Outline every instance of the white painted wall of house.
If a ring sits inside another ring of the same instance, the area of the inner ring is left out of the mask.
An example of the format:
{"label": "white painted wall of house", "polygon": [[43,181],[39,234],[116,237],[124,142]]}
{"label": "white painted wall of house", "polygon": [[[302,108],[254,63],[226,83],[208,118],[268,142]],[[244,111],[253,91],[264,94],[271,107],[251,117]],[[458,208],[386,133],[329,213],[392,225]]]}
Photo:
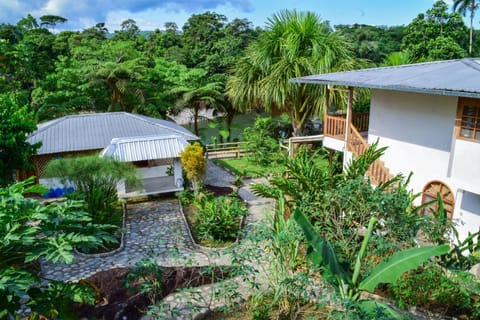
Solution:
{"label": "white painted wall of house", "polygon": [[[382,159],[393,174],[402,173],[406,175],[413,171],[410,187],[416,192],[421,192],[426,184],[433,180],[440,180],[451,188],[455,196],[456,203],[454,218],[459,224],[459,230],[461,238],[465,238],[469,233],[477,230],[480,225],[480,182],[480,143],[474,143],[455,139],[454,129],[457,107],[457,98],[453,97],[381,90],[372,90],[368,142],[373,143],[379,138],[380,146],[389,146]],[[463,189],[475,192],[466,199],[462,197]],[[463,201],[468,201],[468,210],[461,210]],[[422,200],[418,197],[417,204]]]}
{"label": "white painted wall of house", "polygon": [[345,147],[344,149],[345,144],[343,140],[338,139],[327,136],[325,136],[323,142],[322,142],[324,147],[334,150],[342,152],[344,152]]}
{"label": "white painted wall of house", "polygon": [[478,194],[480,194],[480,143],[458,139],[456,139],[454,149],[452,165],[452,177],[458,187],[464,190]]}
{"label": "white painted wall of house", "polygon": [[[140,179],[159,177],[167,176],[167,171],[170,165],[163,165],[161,166],[139,168]],[[181,163],[179,159],[174,159],[174,180],[176,184],[179,183],[180,187],[175,186],[171,189],[179,189],[183,188],[182,169]],[[71,185],[65,185],[57,178],[40,178],[39,183],[49,188],[59,188],[68,187]],[[125,183],[122,179],[117,185],[117,190],[119,195],[122,195],[126,193]]]}
{"label": "white painted wall of house", "polygon": [[39,178],[39,184],[41,184],[50,189],[69,187],[71,186],[71,185],[67,183],[63,185],[59,178]]}

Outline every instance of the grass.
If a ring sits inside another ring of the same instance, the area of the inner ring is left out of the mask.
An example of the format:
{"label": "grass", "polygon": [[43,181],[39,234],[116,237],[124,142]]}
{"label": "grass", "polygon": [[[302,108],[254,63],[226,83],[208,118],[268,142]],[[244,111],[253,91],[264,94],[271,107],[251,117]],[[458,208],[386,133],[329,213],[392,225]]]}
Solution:
{"label": "grass", "polygon": [[[235,175],[239,177],[245,178],[249,178],[266,177],[270,173],[280,172],[282,170],[282,166],[278,164],[269,167],[265,167],[251,161],[245,157],[244,158],[232,159],[221,159],[213,160],[216,164],[226,169],[231,172]],[[328,159],[324,157],[319,157],[315,159],[315,163],[321,167],[325,167],[328,166]]]}
{"label": "grass", "polygon": [[237,159],[223,159],[213,160],[216,164],[228,170],[237,176],[247,178],[252,178],[263,177],[267,175],[272,172],[272,168],[264,167],[251,161],[247,158],[239,158]]}

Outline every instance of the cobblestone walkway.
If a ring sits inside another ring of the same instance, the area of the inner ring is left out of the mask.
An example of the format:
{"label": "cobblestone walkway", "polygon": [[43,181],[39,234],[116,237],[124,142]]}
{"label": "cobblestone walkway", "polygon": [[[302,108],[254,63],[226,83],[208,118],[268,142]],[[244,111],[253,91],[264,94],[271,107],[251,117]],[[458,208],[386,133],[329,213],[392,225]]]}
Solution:
{"label": "cobblestone walkway", "polygon": [[42,272],[45,277],[58,280],[78,281],[99,271],[106,270],[117,267],[126,267],[131,266],[141,259],[147,257],[149,252],[154,252],[162,264],[174,264],[178,258],[190,256],[195,250],[182,216],[177,198],[172,198],[127,205],[127,221],[126,226],[127,232],[124,239],[124,247],[122,251],[107,257],[94,257],[76,254],[73,263],[68,265],[47,263],[42,266]]}
{"label": "cobblestone walkway", "polygon": [[[127,267],[132,266],[138,261],[152,253],[160,265],[167,266],[196,265],[207,265],[212,263],[221,264],[229,264],[229,257],[221,254],[221,249],[217,252],[199,247],[193,243],[177,198],[161,199],[140,203],[127,204],[126,229],[126,234],[124,238],[124,248],[119,252],[103,257],[76,254],[72,264],[42,263],[42,276],[51,279],[75,282],[101,271],[117,267]],[[219,186],[229,186],[234,179],[232,175],[209,161],[207,172],[208,179],[207,183]],[[212,257],[216,258],[212,262]]]}

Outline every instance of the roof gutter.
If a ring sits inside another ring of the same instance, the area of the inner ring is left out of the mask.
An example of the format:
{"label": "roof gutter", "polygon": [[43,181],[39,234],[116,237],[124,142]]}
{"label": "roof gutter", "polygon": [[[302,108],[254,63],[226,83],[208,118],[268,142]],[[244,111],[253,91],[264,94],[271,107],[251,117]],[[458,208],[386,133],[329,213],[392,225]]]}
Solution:
{"label": "roof gutter", "polygon": [[398,91],[420,93],[439,95],[448,96],[465,97],[476,98],[480,98],[480,93],[473,92],[459,91],[440,89],[417,88],[411,87],[407,87],[399,85],[393,85],[389,86],[383,85],[375,85],[358,82],[325,80],[310,79],[302,78],[295,78],[288,81],[294,83],[301,83],[323,85],[340,85],[350,87],[356,87],[376,89],[381,89],[394,91]]}

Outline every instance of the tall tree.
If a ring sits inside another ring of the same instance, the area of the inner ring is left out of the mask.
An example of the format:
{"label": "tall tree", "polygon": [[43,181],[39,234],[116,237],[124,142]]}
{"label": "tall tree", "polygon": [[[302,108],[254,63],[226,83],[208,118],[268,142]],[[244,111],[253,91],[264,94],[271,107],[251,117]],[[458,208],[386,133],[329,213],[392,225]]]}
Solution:
{"label": "tall tree", "polygon": [[194,118],[194,131],[197,137],[199,133],[198,126],[199,111],[202,109],[211,108],[216,108],[223,103],[224,97],[221,83],[208,81],[207,72],[201,69],[190,69],[187,74],[186,74],[182,84],[172,90],[172,94],[178,97],[174,107],[178,110],[188,107],[193,108]]}
{"label": "tall tree", "polygon": [[44,15],[40,17],[41,25],[42,26],[47,26],[47,28],[51,28],[54,29],[56,25],[60,23],[64,23],[68,21],[69,20],[65,18],[60,16],[54,15]]}
{"label": "tall tree", "polygon": [[423,13],[419,14],[406,28],[402,44],[402,49],[407,51],[412,61],[413,62],[437,60],[461,58],[465,56],[465,50],[468,44],[468,38],[467,36],[468,30],[460,14],[448,12],[448,6],[444,1],[440,0],[435,2],[432,8]]}
{"label": "tall tree", "polygon": [[99,22],[101,23],[97,23],[95,26],[82,30],[82,34],[85,38],[90,40],[91,39],[104,40],[107,38],[108,30],[105,26],[105,22]]}
{"label": "tall tree", "polygon": [[17,97],[13,94],[2,94],[0,97],[0,186],[5,186],[13,181],[13,175],[15,170],[20,170],[30,168],[29,159],[36,151],[40,146],[39,144],[31,145],[26,141],[27,135],[36,129],[36,121],[32,112],[28,111],[28,107],[20,105]]}
{"label": "tall tree", "polygon": [[93,86],[100,84],[105,85],[110,97],[109,111],[121,110],[131,112],[140,104],[144,104],[145,100],[144,83],[146,80],[147,67],[149,63],[148,59],[142,56],[141,52],[135,49],[135,42],[126,40],[124,41],[109,41],[104,44],[92,59],[86,61],[88,70],[87,76]]}
{"label": "tall tree", "polygon": [[480,4],[475,0],[454,0],[453,6],[453,10],[458,12],[465,16],[467,11],[471,12],[470,13],[470,22],[469,43],[469,55],[472,55],[473,39],[473,21],[475,13],[475,12],[480,6]]}
{"label": "tall tree", "polygon": [[130,40],[135,41],[139,35],[140,31],[139,27],[137,25],[135,20],[131,19],[127,19],[121,23],[121,30],[119,31],[115,31],[115,34],[113,39],[118,40]]}
{"label": "tall tree", "polygon": [[182,43],[185,54],[187,67],[201,68],[206,70],[211,75],[217,73],[218,66],[212,61],[211,57],[218,51],[213,49],[215,44],[223,35],[223,29],[227,20],[226,16],[212,12],[206,12],[201,14],[195,14],[190,17],[183,27]]}
{"label": "tall tree", "polygon": [[[324,106],[325,87],[300,84],[293,84],[289,82],[292,78],[314,74],[352,69],[355,64],[351,54],[349,43],[337,33],[332,32],[327,23],[323,22],[318,15],[311,12],[301,12],[284,10],[275,15],[268,21],[266,29],[260,36],[258,41],[249,46],[244,58],[240,59],[236,65],[234,74],[229,79],[227,86],[227,93],[236,107],[242,110],[261,107],[272,112],[280,111],[289,115],[296,136],[301,135],[305,124],[309,117],[321,111]],[[337,93],[331,97],[338,100]]]}

